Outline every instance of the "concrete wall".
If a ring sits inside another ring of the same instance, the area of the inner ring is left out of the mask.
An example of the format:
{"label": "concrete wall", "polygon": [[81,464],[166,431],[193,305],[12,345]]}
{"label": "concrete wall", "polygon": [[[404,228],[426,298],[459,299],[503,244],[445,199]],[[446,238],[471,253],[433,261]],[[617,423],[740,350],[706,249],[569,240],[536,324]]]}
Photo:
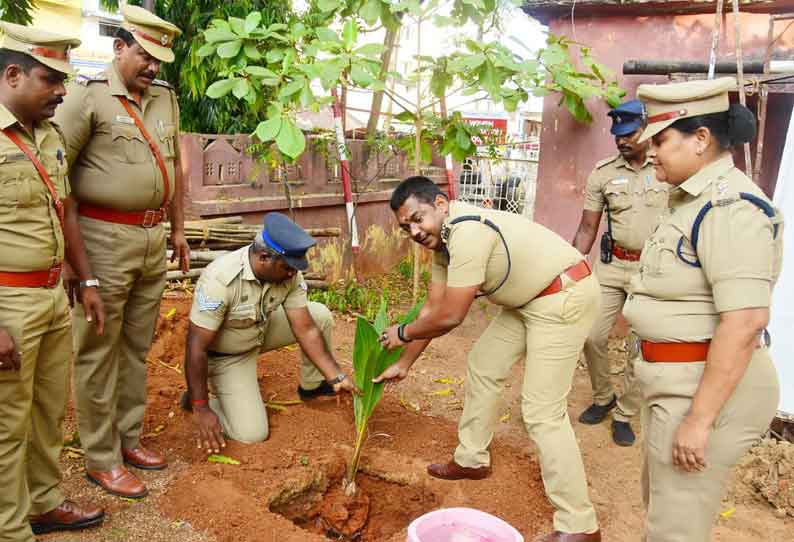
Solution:
{"label": "concrete wall", "polygon": [[[611,68],[618,76],[620,83],[628,92],[627,99],[635,97],[637,85],[647,82],[666,83],[667,77],[651,76],[622,76],[622,63],[629,59],[650,60],[690,60],[707,62],[709,57],[714,14],[702,15],[640,17],[636,16],[576,17],[575,24],[571,24],[570,15],[549,21],[552,33],[566,35],[592,48],[594,57]],[[610,124],[606,104],[590,103],[595,120],[591,126],[580,125],[563,109],[557,107],[557,97],[545,98],[535,219],[553,229],[570,240],[575,232],[581,213],[585,180],[596,162],[616,152],[613,138],[609,132]],[[785,137],[787,123],[792,109],[792,94],[779,94],[770,98],[763,172],[759,183],[768,194],[772,193]],[[741,30],[744,59],[762,60],[767,42],[768,16],[760,14],[741,14]],[[719,52],[719,60],[735,60],[734,49],[733,16],[726,16],[724,20]],[[773,59],[791,59],[794,48],[794,31],[788,31],[775,46]],[[776,26],[776,33],[782,32],[787,23],[779,22]],[[748,104],[753,107],[755,98]]]}
{"label": "concrete wall", "polygon": [[[322,271],[329,281],[352,278],[355,274],[359,278],[389,271],[408,254],[409,242],[400,231],[388,204],[393,187],[414,172],[405,155],[375,154],[365,157],[364,141],[348,140],[347,144],[351,155],[350,166],[361,250],[354,256],[351,250],[350,229],[347,220],[339,168],[333,151],[324,150],[325,143],[310,137],[304,154],[296,164],[287,168],[286,174],[295,221],[305,228],[337,227],[342,229],[342,237],[322,238],[309,255],[312,271]],[[183,175],[186,183],[186,215],[188,220],[193,219],[241,215],[246,223],[261,223],[265,214],[273,210],[290,214],[290,205],[285,193],[282,172],[252,157],[248,152],[251,140],[245,135],[227,136],[183,134],[180,139]],[[442,159],[436,156],[430,166],[422,168],[423,173],[437,181],[443,190],[447,190]]]}

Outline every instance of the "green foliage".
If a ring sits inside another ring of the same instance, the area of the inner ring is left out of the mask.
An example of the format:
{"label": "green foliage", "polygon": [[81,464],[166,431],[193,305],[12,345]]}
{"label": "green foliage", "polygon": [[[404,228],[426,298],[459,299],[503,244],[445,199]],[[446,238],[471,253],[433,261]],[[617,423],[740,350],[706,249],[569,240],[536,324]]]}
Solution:
{"label": "green foliage", "polygon": [[323,290],[310,290],[309,295],[310,300],[322,303],[332,310],[339,312],[360,315],[369,320],[373,320],[379,308],[381,297],[390,298],[390,292],[388,288],[381,290],[370,288],[354,281],[340,287]]}
{"label": "green foliage", "polygon": [[32,22],[32,18],[33,0],[0,0],[0,20],[2,20],[18,24],[27,25]]}
{"label": "green foliage", "polygon": [[[353,456],[347,478],[348,483],[354,482],[361,451],[366,438],[368,422],[383,393],[384,382],[374,383],[372,380],[397,361],[402,353],[403,349],[385,350],[379,342],[379,336],[389,325],[386,301],[383,299],[373,324],[363,317],[358,317],[354,342],[353,361],[356,384],[363,393],[354,397],[354,409],[357,437]],[[420,302],[411,311],[399,320],[401,324],[412,322],[418,315],[422,305]]]}

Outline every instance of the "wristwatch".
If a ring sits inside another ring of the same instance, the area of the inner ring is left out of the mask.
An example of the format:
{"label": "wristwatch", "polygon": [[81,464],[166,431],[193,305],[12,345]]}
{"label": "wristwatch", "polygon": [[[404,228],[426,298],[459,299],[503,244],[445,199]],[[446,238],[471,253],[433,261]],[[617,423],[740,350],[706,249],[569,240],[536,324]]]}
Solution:
{"label": "wristwatch", "polygon": [[328,380],[326,380],[327,384],[333,386],[342,382],[347,376],[344,372],[340,372],[337,376],[332,379]]}
{"label": "wristwatch", "polygon": [[84,281],[80,281],[79,285],[81,288],[96,287],[98,288],[100,285],[100,283],[98,279],[89,279]]}

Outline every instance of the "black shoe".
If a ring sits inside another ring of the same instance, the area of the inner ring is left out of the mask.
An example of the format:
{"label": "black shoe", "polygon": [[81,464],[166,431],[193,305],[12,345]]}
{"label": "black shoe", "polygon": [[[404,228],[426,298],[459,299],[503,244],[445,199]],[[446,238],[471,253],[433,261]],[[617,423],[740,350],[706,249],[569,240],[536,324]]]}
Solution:
{"label": "black shoe", "polygon": [[612,436],[615,443],[620,446],[628,447],[633,445],[635,441],[635,435],[631,426],[630,423],[613,420],[612,425]]}
{"label": "black shoe", "polygon": [[601,423],[612,409],[617,405],[617,396],[613,396],[613,398],[608,405],[600,405],[592,404],[579,416],[578,421],[585,424],[594,425]]}
{"label": "black shoe", "polygon": [[336,395],[336,393],[331,385],[324,381],[316,388],[310,390],[306,390],[299,385],[297,390],[300,397],[303,401],[314,399],[321,396],[332,396]]}
{"label": "black shoe", "polygon": [[181,396],[179,402],[180,406],[183,410],[188,412],[192,412],[192,404],[190,398],[189,392],[186,390]]}

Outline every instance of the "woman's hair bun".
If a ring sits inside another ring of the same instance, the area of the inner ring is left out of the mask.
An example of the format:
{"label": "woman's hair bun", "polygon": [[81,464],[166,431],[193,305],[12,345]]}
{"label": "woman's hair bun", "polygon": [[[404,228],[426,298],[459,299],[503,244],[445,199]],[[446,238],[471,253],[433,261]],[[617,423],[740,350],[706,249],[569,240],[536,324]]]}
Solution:
{"label": "woman's hair bun", "polygon": [[757,131],[757,124],[755,116],[750,109],[743,105],[734,103],[730,105],[728,113],[728,134],[731,141],[731,145],[738,145],[750,142],[755,138]]}

